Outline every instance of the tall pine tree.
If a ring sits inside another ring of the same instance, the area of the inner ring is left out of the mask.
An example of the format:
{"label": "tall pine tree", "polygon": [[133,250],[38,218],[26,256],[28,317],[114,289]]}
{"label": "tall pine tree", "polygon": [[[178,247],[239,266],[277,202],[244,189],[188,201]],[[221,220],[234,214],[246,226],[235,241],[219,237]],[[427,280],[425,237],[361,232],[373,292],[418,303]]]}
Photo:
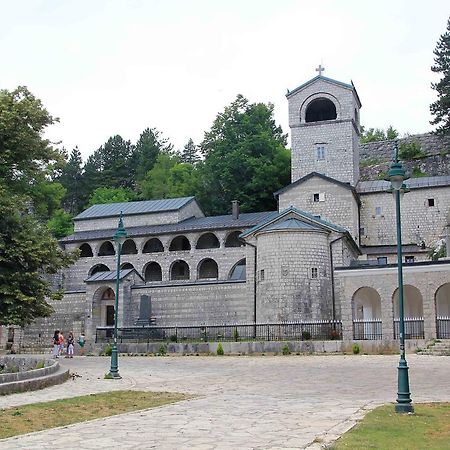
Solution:
{"label": "tall pine tree", "polygon": [[441,35],[434,52],[435,57],[434,60],[435,64],[431,68],[432,71],[443,75],[442,79],[437,83],[432,83],[432,88],[438,93],[438,99],[429,106],[434,119],[430,123],[433,125],[438,125],[436,131],[441,134],[448,135],[450,134],[450,17],[447,23],[447,31]]}
{"label": "tall pine tree", "polygon": [[65,211],[73,215],[79,212],[83,205],[81,197],[81,185],[83,169],[82,168],[82,161],[81,154],[77,146],[72,151],[66,165],[63,169],[58,181],[63,185],[66,190],[66,193],[62,200],[62,205]]}
{"label": "tall pine tree", "polygon": [[194,143],[192,139],[189,139],[188,143],[186,144],[181,152],[180,157],[180,161],[184,163],[193,164],[197,163],[200,159],[197,151],[197,147]]}

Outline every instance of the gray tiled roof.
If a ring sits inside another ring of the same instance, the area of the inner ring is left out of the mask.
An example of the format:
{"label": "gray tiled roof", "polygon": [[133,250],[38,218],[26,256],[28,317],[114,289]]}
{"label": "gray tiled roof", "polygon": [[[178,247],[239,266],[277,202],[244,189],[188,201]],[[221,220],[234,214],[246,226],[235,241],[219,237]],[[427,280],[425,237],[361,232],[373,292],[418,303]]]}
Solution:
{"label": "gray tiled roof", "polygon": [[306,223],[295,218],[289,218],[285,220],[274,224],[269,226],[264,230],[293,230],[297,229],[306,230],[322,230],[317,226],[310,224]]}
{"label": "gray tiled roof", "polygon": [[[406,186],[411,189],[417,189],[431,187],[450,186],[450,176],[437,176],[433,177],[427,177],[411,178],[405,181]],[[382,180],[377,180],[373,181],[363,181],[358,183],[356,187],[357,192],[361,194],[373,192],[380,192],[387,191],[390,187],[390,182]]]}
{"label": "gray tiled roof", "polygon": [[[277,215],[276,211],[270,212],[246,213],[240,214],[238,219],[233,219],[233,215],[226,215],[206,217],[199,218],[193,217],[178,223],[159,225],[152,225],[127,228],[125,223],[126,230],[129,237],[146,236],[173,233],[182,233],[190,231],[212,230],[223,229],[246,229],[254,226],[260,222]],[[109,230],[94,230],[77,232],[59,241],[63,243],[86,241],[96,239],[111,239],[117,229]]]}
{"label": "gray tiled roof", "polygon": [[79,220],[106,217],[112,217],[119,216],[121,210],[125,216],[130,215],[161,212],[178,210],[194,199],[194,197],[182,197],[184,198],[179,198],[156,200],[126,202],[94,205],[82,212],[74,218],[75,221]]}
{"label": "gray tiled roof", "polygon": [[[109,281],[113,281],[117,279],[116,275],[116,271],[102,271],[96,273],[85,280],[85,282],[90,282]],[[130,274],[130,273],[135,272],[135,269],[126,269],[124,270],[120,270],[119,276],[119,280],[121,280]]]}

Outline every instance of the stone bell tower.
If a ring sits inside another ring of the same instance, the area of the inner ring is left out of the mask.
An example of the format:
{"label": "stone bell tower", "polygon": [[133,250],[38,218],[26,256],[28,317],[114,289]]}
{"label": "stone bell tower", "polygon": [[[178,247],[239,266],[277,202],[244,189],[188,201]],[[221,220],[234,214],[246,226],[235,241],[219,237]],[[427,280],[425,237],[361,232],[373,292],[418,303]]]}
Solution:
{"label": "stone bell tower", "polygon": [[291,129],[292,162],[291,175],[292,183],[312,172],[317,172],[351,185],[355,186],[359,178],[359,137],[360,129],[359,120],[360,100],[353,84],[348,84],[323,76],[323,69],[321,65],[317,70],[319,75],[286,94],[289,107],[289,125]]}

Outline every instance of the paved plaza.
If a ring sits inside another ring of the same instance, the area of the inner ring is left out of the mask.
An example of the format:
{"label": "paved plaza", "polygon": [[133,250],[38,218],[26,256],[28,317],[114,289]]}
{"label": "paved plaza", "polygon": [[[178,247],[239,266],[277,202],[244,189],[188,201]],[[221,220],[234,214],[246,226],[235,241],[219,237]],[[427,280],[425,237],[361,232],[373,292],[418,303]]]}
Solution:
{"label": "paved plaza", "polygon": [[[329,356],[195,357],[120,357],[121,381],[104,380],[103,376],[109,370],[109,359],[104,357],[82,357],[71,360],[61,360],[61,364],[82,376],[60,385],[33,392],[0,397],[0,408],[91,393],[122,389],[182,392],[197,395],[193,399],[149,410],[124,414],[8,439],[0,440],[0,449],[109,449],[283,449],[320,448],[323,443],[331,442],[344,432],[369,409],[383,403],[395,401],[396,393],[398,356]],[[413,402],[450,401],[450,357],[443,357],[408,355]]]}

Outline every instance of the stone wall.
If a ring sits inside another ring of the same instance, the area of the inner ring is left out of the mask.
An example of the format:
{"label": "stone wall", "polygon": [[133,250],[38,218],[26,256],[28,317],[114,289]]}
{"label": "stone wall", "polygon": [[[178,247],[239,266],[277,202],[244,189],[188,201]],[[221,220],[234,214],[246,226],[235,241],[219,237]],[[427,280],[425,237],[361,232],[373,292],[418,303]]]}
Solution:
{"label": "stone wall", "polygon": [[[343,227],[349,231],[355,242],[359,243],[359,223],[358,204],[351,190],[318,177],[313,177],[287,190],[279,195],[279,210],[282,211],[292,206],[304,211],[308,212],[332,223]],[[324,194],[324,201],[314,202],[313,196],[317,193]]]}
{"label": "stone wall", "polygon": [[[427,246],[431,246],[444,232],[450,210],[450,187],[435,187],[433,188],[414,189],[404,195],[401,201],[402,239],[403,244],[420,244],[423,240]],[[396,225],[395,200],[390,193],[379,192],[376,193],[361,194],[361,211],[360,216],[362,232],[361,245],[396,245]],[[428,206],[428,199],[434,199],[434,206]],[[378,215],[376,208],[380,208]]]}
{"label": "stone wall", "polygon": [[[291,230],[287,231],[265,232],[257,235],[258,251],[258,257],[257,268],[258,272],[257,297],[257,322],[268,322],[326,319],[331,318],[331,272],[328,248],[328,233],[322,231],[312,232]],[[317,278],[312,273],[312,268],[317,269]]]}

